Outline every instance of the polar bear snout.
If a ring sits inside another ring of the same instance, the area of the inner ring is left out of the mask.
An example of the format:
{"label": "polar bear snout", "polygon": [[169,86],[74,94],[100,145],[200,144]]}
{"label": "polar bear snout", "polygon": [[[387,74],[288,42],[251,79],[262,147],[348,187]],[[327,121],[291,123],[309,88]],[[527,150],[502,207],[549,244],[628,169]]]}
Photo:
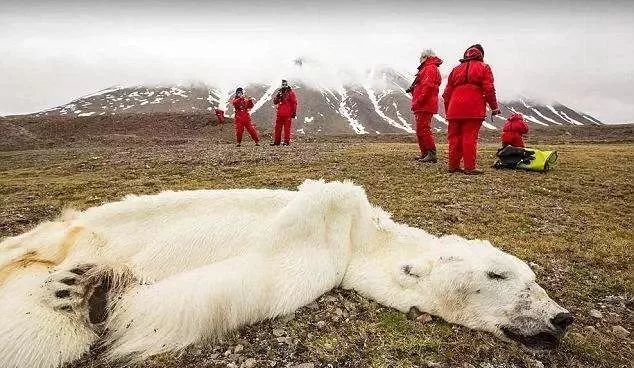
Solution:
{"label": "polar bear snout", "polygon": [[551,323],[559,330],[564,331],[573,323],[574,319],[570,313],[566,312],[561,312],[551,319]]}
{"label": "polar bear snout", "polygon": [[557,305],[554,301],[550,300],[550,304],[556,306],[556,310],[546,315],[545,319],[537,317],[530,317],[525,315],[511,320],[509,324],[499,327],[505,338],[515,341],[528,348],[534,350],[550,350],[558,347],[568,328],[572,324],[574,320],[573,316],[567,311]]}

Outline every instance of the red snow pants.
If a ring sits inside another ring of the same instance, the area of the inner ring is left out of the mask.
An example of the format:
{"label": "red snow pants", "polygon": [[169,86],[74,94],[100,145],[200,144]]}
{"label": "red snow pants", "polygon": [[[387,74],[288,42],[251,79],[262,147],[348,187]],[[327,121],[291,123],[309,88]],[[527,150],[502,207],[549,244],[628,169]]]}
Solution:
{"label": "red snow pants", "polygon": [[237,143],[241,143],[244,130],[246,129],[249,134],[253,140],[257,143],[259,142],[258,132],[253,125],[250,117],[248,113],[239,110],[236,114],[235,123],[235,127],[236,137]]}
{"label": "red snow pants", "polygon": [[425,156],[428,151],[435,151],[436,149],[433,132],[431,126],[433,113],[425,112],[415,112],[416,128],[416,133],[419,147],[421,152],[421,156]]}
{"label": "red snow pants", "polygon": [[448,155],[449,161],[448,165],[450,170],[455,170],[460,168],[461,159],[464,163],[464,170],[474,170],[476,167],[477,143],[479,131],[482,124],[482,119],[453,119],[449,120],[447,137],[449,145],[449,153]]}
{"label": "red snow pants", "polygon": [[292,121],[291,117],[277,117],[276,120],[274,132],[274,144],[280,144],[282,136],[282,128],[284,131],[284,141],[286,144],[290,144],[291,134],[291,127]]}

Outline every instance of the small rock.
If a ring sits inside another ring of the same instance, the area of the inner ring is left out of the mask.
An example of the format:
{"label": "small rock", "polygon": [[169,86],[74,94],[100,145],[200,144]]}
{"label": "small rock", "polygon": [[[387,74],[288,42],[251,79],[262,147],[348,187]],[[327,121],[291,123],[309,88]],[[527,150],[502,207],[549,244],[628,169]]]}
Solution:
{"label": "small rock", "polygon": [[627,337],[630,333],[628,330],[623,327],[619,325],[616,325],[612,327],[612,333],[618,336],[623,338]]}
{"label": "small rock", "polygon": [[242,345],[237,345],[234,349],[234,353],[238,353],[244,350],[244,346]]}
{"label": "small rock", "polygon": [[231,349],[227,350],[222,354],[226,357],[232,354],[232,353]]}
{"label": "small rock", "polygon": [[228,368],[238,368],[238,366],[234,363],[229,363],[225,366]]}
{"label": "small rock", "polygon": [[585,325],[584,330],[590,333],[597,333],[597,331],[595,327],[591,326],[586,326]]}
{"label": "small rock", "polygon": [[426,367],[431,368],[441,368],[443,367],[442,364],[434,362],[426,362]]}
{"label": "small rock", "polygon": [[320,329],[324,329],[326,326],[327,325],[325,321],[319,321],[316,323],[316,327]]}
{"label": "small rock", "polygon": [[544,364],[540,361],[538,360],[530,359],[529,362],[530,363],[529,367],[534,368],[544,368]]}
{"label": "small rock", "polygon": [[286,324],[287,323],[291,322],[295,317],[295,312],[288,314],[282,317],[281,319],[282,323]]}
{"label": "small rock", "polygon": [[407,314],[406,315],[408,319],[413,320],[417,319],[418,317],[422,315],[422,313],[419,309],[415,307],[411,307]]}
{"label": "small rock", "polygon": [[256,359],[252,358],[249,358],[245,360],[241,366],[241,368],[250,368],[255,367],[257,363]]}
{"label": "small rock", "polygon": [[599,311],[595,309],[591,309],[589,312],[590,316],[597,319],[601,319],[603,318],[603,314]]}
{"label": "small rock", "polygon": [[274,336],[279,337],[285,335],[285,331],[282,329],[273,329],[272,333],[273,333]]}
{"label": "small rock", "polygon": [[424,313],[422,313],[418,318],[417,316],[416,321],[422,324],[426,324],[432,321],[433,319],[433,318],[430,314]]}
{"label": "small rock", "polygon": [[469,363],[466,363],[466,362],[462,364],[462,368],[475,368],[475,366]]}
{"label": "small rock", "polygon": [[313,363],[300,363],[302,364],[295,365],[290,368],[314,368],[315,366],[315,364]]}
{"label": "small rock", "polygon": [[290,345],[292,344],[292,338],[288,337],[279,337],[275,340],[280,343],[284,343]]}

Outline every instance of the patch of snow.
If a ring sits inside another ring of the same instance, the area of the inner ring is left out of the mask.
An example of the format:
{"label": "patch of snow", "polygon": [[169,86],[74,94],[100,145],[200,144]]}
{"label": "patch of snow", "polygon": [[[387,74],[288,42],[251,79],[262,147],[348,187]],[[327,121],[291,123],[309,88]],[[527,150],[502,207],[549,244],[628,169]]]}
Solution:
{"label": "patch of snow", "polygon": [[95,112],[89,112],[85,113],[81,113],[77,115],[80,117],[87,117],[91,116],[95,114]]}
{"label": "patch of snow", "polygon": [[576,125],[583,126],[584,124],[572,118],[565,113],[566,112],[561,111],[560,114],[567,119],[573,124]]}
{"label": "patch of snow", "polygon": [[181,89],[177,87],[171,87],[169,91],[169,93],[174,94],[172,95],[179,96],[185,98],[187,98],[188,97],[185,90]]}
{"label": "patch of snow", "polygon": [[120,86],[116,86],[112,87],[102,90],[96,92],[88,95],[81,96],[79,99],[86,99],[92,97],[98,96],[110,93],[124,88],[126,87]]}
{"label": "patch of snow", "polygon": [[484,127],[490,130],[498,130],[498,128],[491,124],[486,121],[484,121],[483,124]]}
{"label": "patch of snow", "polygon": [[448,125],[448,122],[443,116],[439,115],[435,115],[435,118],[446,125]]}
{"label": "patch of snow", "polygon": [[552,119],[547,117],[548,116],[543,115],[540,111],[535,108],[530,109],[537,114],[539,116],[547,121],[548,121],[555,124],[559,125],[563,125],[563,124]]}
{"label": "patch of snow", "polygon": [[141,101],[140,105],[143,106],[149,103],[147,100],[143,100],[145,101]]}
{"label": "patch of snow", "polygon": [[521,114],[527,120],[540,125],[545,126],[549,126],[549,125],[538,120],[534,117],[530,115],[526,114],[523,114],[519,112],[514,108],[511,107],[509,108],[512,112]]}
{"label": "patch of snow", "polygon": [[304,123],[312,123],[314,121],[314,117],[310,116],[312,117],[305,117],[304,119]]}
{"label": "patch of snow", "polygon": [[301,134],[305,134],[304,128],[300,128],[302,129],[297,129],[296,132]]}
{"label": "patch of snow", "polygon": [[346,105],[346,101],[348,97],[345,89],[342,85],[338,91],[341,98],[339,107],[338,111],[340,115],[344,117],[349,123],[349,124],[355,132],[357,134],[367,134],[365,127],[355,118],[350,110]]}
{"label": "patch of snow", "polygon": [[404,125],[408,124],[406,120],[403,117],[400,112],[396,103],[397,102],[393,102],[393,104],[392,104],[395,109],[397,117],[398,120]]}
{"label": "patch of snow", "polygon": [[581,116],[597,124],[602,124],[601,121],[600,121],[593,117],[583,113],[582,112]]}
{"label": "patch of snow", "polygon": [[409,133],[414,133],[414,129],[412,128],[411,124],[407,123],[403,124],[400,124],[386,115],[380,108],[379,100],[371,86],[366,84],[364,87],[377,114],[385,121],[390,125],[396,127],[405,131]]}
{"label": "patch of snow", "polygon": [[276,86],[272,84],[266,91],[262,97],[255,103],[253,108],[251,110],[252,115],[254,113],[259,109],[267,102],[271,100],[273,94],[276,92],[277,88]]}

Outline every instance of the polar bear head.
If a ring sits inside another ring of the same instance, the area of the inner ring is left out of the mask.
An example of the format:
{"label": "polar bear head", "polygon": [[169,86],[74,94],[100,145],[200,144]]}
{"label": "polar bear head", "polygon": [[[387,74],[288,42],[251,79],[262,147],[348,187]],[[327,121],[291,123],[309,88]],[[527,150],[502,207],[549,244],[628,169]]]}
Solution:
{"label": "polar bear head", "polygon": [[413,292],[420,304],[412,306],[440,317],[450,322],[459,324],[475,329],[489,331],[503,339],[516,341],[527,347],[539,350],[555,348],[572,322],[570,313],[553,301],[535,281],[535,275],[529,266],[517,258],[494,247],[488,241],[469,240],[456,236],[446,236],[436,240],[440,243],[400,266],[400,284]]}

